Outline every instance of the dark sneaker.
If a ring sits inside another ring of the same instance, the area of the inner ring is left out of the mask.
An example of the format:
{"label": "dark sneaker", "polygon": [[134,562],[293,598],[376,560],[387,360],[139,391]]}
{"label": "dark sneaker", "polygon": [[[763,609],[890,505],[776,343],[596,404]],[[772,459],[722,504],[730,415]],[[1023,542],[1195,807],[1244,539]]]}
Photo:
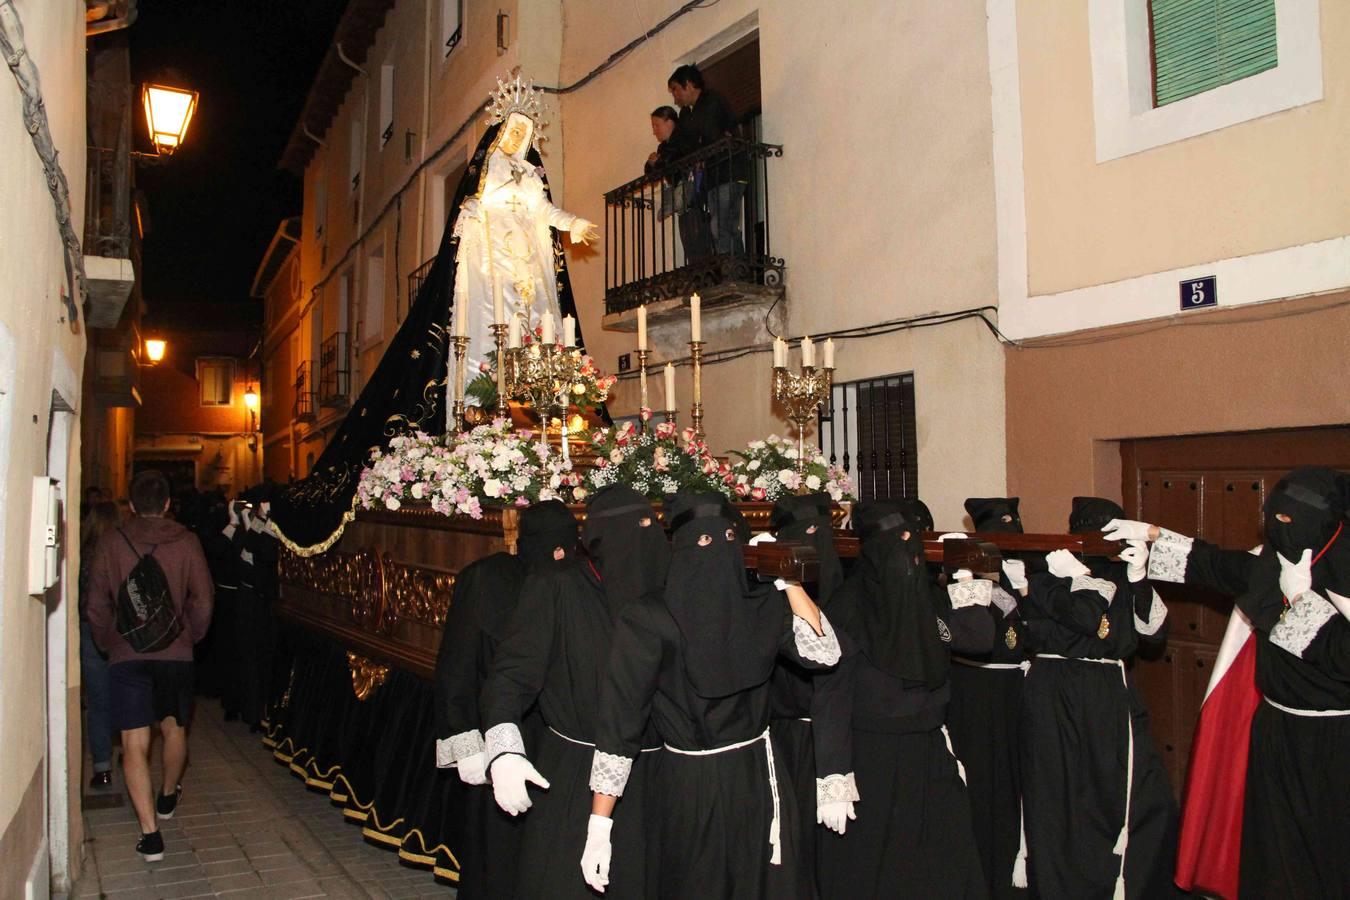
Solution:
{"label": "dark sneaker", "polygon": [[158,830],[152,833],[142,835],[136,846],[136,850],[146,862],[157,862],[162,860],[164,856],[164,844],[162,833]]}
{"label": "dark sneaker", "polygon": [[94,773],[91,779],[90,784],[91,789],[103,789],[112,786],[112,775],[111,771],[103,771]]}
{"label": "dark sneaker", "polygon": [[164,793],[159,795],[156,802],[156,813],[158,818],[162,820],[172,819],[175,813],[177,805],[182,793],[181,785],[177,785],[174,793],[166,795]]}

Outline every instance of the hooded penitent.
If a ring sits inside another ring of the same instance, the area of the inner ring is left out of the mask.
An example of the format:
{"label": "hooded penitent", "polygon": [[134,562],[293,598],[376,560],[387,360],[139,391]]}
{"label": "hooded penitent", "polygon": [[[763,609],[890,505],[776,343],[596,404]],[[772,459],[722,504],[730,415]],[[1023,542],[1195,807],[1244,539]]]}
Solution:
{"label": "hooded penitent", "polygon": [[646,497],[626,485],[612,485],[594,494],[587,503],[587,517],[583,527],[582,542],[602,581],[611,613],[616,612],[620,605],[650,593],[657,593],[664,587],[671,554],[669,543],[653,509]]}
{"label": "hooded penitent", "polygon": [[826,493],[815,493],[806,495],[791,495],[778,499],[770,515],[769,527],[779,541],[810,544],[817,551],[820,571],[816,591],[818,595],[815,599],[823,607],[843,580],[843,570],[835,545],[831,512],[832,502]]}
{"label": "hooded penitent", "polygon": [[763,683],[770,677],[785,624],[785,606],[781,593],[769,585],[748,585],[741,540],[745,524],[738,510],[721,494],[681,492],[666,504],[666,515],[672,534],[672,556],[664,594],[667,607],[681,634],[688,677],[696,693],[705,698],[726,697]]}
{"label": "hooded penitent", "polygon": [[934,518],[928,506],[920,498],[904,498],[894,501],[907,520],[917,525],[920,532],[927,532],[935,530]]}
{"label": "hooded penitent", "polygon": [[869,501],[856,505],[851,518],[862,547],[857,566],[863,583],[861,592],[847,594],[854,609],[832,610],[832,618],[838,618],[839,627],[854,637],[874,667],[893,676],[934,689],[946,682],[951,660],[940,634],[938,620],[929,593],[929,580],[923,565],[923,542],[916,524],[908,520],[893,501]]}
{"label": "hooded penitent", "polygon": [[1008,498],[968,498],[963,505],[970,516],[976,533],[1022,533],[1023,529],[1018,510],[1019,497]]}

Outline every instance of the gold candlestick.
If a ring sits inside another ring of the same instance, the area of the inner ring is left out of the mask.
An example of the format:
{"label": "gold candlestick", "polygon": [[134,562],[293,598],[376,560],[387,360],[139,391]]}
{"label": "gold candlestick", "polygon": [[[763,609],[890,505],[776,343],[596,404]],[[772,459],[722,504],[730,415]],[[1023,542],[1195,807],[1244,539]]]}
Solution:
{"label": "gold candlestick", "polygon": [[[804,475],[805,464],[804,453],[804,432],[807,424],[819,405],[829,399],[832,387],[833,367],[818,370],[813,366],[802,366],[800,373],[794,373],[782,366],[775,366],[773,370],[773,398],[787,408],[789,419],[797,429],[797,471],[799,476]],[[799,486],[799,492],[805,489]]]}
{"label": "gold candlestick", "polygon": [[693,403],[691,411],[691,423],[697,439],[702,440],[705,434],[703,427],[703,407],[701,397],[701,373],[704,343],[700,340],[694,340],[689,343],[692,361],[693,397]]}
{"label": "gold candlestick", "polygon": [[465,405],[465,359],[469,340],[468,336],[451,336],[451,340],[455,362],[453,389],[452,419],[456,430],[460,430],[464,427]]}
{"label": "gold candlestick", "polygon": [[677,421],[677,411],[673,409],[663,410],[663,418],[664,422],[674,425]]}
{"label": "gold candlestick", "polygon": [[[644,349],[637,349],[639,365],[640,399],[640,412],[648,407],[648,359],[650,355],[650,350]],[[645,433],[648,427],[645,421],[639,414],[639,433]]]}
{"label": "gold candlestick", "polygon": [[507,341],[508,324],[501,322],[496,322],[491,325],[496,351],[497,359],[496,381],[497,387],[497,414],[502,417],[506,417],[509,413],[508,392],[507,386],[509,382],[507,370],[510,362],[506,347]]}

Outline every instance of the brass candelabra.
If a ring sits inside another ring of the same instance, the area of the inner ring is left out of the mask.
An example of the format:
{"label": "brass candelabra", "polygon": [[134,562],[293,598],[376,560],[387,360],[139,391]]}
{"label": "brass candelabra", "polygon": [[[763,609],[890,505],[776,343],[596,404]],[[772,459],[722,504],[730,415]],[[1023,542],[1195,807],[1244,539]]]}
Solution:
{"label": "brass candelabra", "polygon": [[508,325],[503,322],[492,323],[491,328],[496,349],[497,415],[504,418],[509,415],[509,407],[507,387],[507,368],[509,364],[507,344]]}
{"label": "brass candelabra", "polygon": [[452,421],[456,431],[463,429],[466,406],[465,401],[465,359],[469,340],[468,336],[451,336],[451,340],[455,363],[453,389]]}
{"label": "brass candelabra", "polygon": [[[648,361],[651,351],[647,349],[639,349],[636,352],[638,357],[639,365],[640,401],[639,411],[649,408],[648,381]],[[639,425],[640,433],[645,433],[647,426],[646,422],[639,415]]]}
{"label": "brass candelabra", "polygon": [[689,344],[692,362],[693,402],[691,412],[691,424],[698,440],[702,440],[705,435],[703,424],[703,407],[701,393],[701,376],[704,342],[700,340],[691,340]]}
{"label": "brass candelabra", "polygon": [[506,351],[505,382],[510,395],[528,399],[540,418],[541,430],[546,436],[550,413],[556,409],[561,420],[561,448],[564,459],[569,458],[567,409],[573,384],[577,382],[582,366],[582,352],[579,348],[540,344],[536,342],[526,347]]}
{"label": "brass candelabra", "polygon": [[814,366],[803,365],[799,372],[792,372],[785,366],[775,366],[773,370],[773,398],[786,408],[789,420],[794,424],[797,434],[797,473],[804,476],[805,463],[804,452],[804,434],[806,426],[821,403],[828,401],[832,387],[833,367],[818,369]]}

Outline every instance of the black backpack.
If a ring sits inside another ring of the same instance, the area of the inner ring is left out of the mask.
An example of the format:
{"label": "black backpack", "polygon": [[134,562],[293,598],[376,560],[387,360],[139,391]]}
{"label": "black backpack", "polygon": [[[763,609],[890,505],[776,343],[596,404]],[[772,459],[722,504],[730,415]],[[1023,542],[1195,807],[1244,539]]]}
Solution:
{"label": "black backpack", "polygon": [[118,632],[137,653],[149,653],[164,649],[173,643],[182,630],[164,570],[153,556],[156,545],[142,557],[124,531],[117,529],[139,560],[120,586],[116,607],[116,626]]}

